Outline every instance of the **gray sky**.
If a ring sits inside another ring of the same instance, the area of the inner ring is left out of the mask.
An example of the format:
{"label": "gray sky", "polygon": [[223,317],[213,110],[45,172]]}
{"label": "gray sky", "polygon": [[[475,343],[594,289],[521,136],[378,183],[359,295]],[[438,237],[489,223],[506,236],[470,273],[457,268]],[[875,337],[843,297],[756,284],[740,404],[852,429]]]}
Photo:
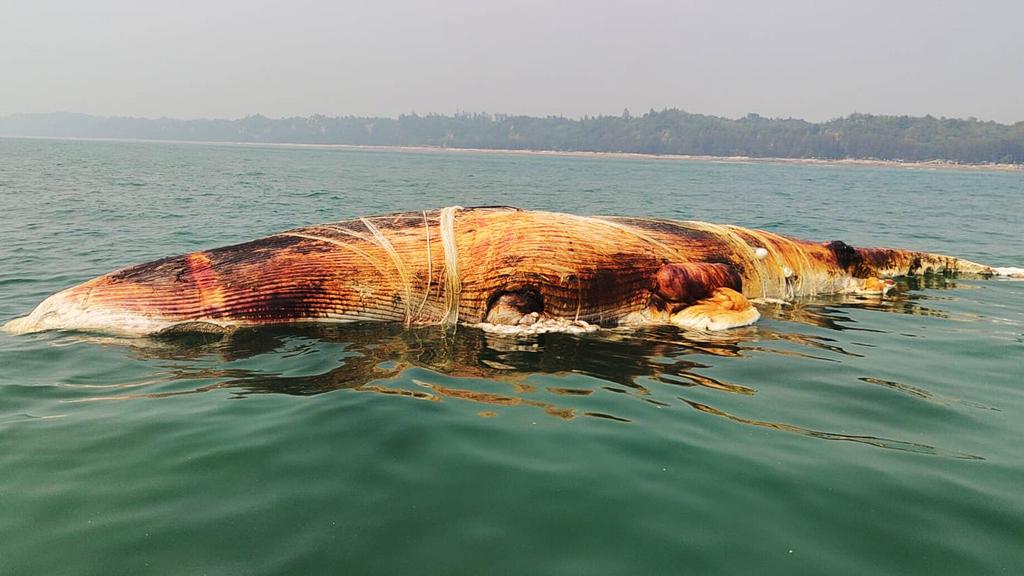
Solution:
{"label": "gray sky", "polygon": [[493,1],[198,1],[90,0],[86,1],[0,0],[0,114],[62,110],[107,115],[233,118],[256,113],[272,116],[321,114],[390,115],[460,110],[572,116],[676,107],[692,112],[738,117],[749,112],[819,121],[854,112],[969,117],[1006,122],[1024,121],[1024,1],[710,1],[705,2]]}

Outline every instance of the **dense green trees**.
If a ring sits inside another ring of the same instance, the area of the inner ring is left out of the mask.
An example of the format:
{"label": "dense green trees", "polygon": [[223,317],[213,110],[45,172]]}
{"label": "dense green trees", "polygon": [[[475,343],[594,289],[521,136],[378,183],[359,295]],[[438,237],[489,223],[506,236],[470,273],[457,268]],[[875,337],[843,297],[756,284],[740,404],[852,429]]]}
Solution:
{"label": "dense green trees", "polygon": [[796,119],[768,119],[753,113],[737,120],[667,109],[639,115],[602,116],[577,119],[478,113],[408,115],[392,118],[331,117],[319,116],[272,119],[257,115],[235,120],[193,120],[112,118],[73,114],[21,114],[0,118],[0,135],[54,136],[328,144],[433,146],[467,148],[623,152],[700,155],[830,159],[861,158],[913,161],[944,160],[965,163],[1024,163],[1024,121],[1011,125],[960,119],[856,114],[822,123],[812,123]]}

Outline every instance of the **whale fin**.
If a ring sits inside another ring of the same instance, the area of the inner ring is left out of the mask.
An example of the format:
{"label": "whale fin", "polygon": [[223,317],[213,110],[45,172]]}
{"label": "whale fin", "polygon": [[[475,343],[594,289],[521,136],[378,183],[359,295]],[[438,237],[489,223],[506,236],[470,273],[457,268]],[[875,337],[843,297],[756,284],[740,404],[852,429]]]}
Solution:
{"label": "whale fin", "polygon": [[757,321],[760,317],[758,310],[740,293],[730,288],[720,287],[714,290],[711,296],[702,300],[671,315],[670,322],[681,327],[709,331],[714,331],[749,325]]}

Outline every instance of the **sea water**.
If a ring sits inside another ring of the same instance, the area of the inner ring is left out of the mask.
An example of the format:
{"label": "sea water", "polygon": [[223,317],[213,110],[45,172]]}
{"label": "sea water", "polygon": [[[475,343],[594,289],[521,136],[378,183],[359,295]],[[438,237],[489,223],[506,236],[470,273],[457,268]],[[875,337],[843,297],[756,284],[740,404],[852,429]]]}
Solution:
{"label": "sea water", "polygon": [[[932,278],[901,280],[890,299],[822,298],[762,306],[757,325],[710,335],[671,328],[512,336],[462,326],[451,336],[436,328],[370,324],[255,330],[228,337],[122,340],[82,333],[0,334],[0,574],[1019,574],[1024,560],[1024,281]],[[993,265],[1024,266],[1024,173],[367,150],[235,145],[0,139],[0,322],[24,314],[53,292],[132,263],[253,239],[291,227],[374,214],[438,207],[504,204],[582,214],[638,215],[731,223],[814,239],[942,252]]]}

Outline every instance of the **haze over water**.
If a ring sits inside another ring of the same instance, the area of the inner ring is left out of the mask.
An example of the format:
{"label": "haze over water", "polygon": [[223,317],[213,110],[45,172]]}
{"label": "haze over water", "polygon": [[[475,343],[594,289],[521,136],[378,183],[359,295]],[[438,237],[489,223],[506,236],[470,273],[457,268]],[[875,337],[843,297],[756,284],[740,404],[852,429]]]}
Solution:
{"label": "haze over water", "polygon": [[585,0],[496,2],[395,0],[362,2],[236,0],[141,3],[125,0],[4,2],[0,30],[0,113],[69,111],[101,115],[189,118],[237,118],[258,113],[273,117],[321,115],[390,116],[461,111],[573,117],[676,108],[735,119],[749,113],[822,121],[854,113],[974,118],[1010,124],[1024,119],[1024,66],[1023,3],[1013,0],[972,3],[943,0],[864,0],[852,5],[805,0],[685,2],[670,0],[635,0],[627,4]]}
{"label": "haze over water", "polygon": [[[372,325],[265,329],[226,337],[122,340],[85,334],[0,335],[0,574],[214,573],[218,574],[349,573],[739,574],[1013,574],[1024,564],[1024,503],[1020,440],[1024,433],[1024,282],[933,278],[902,282],[891,300],[823,298],[764,308],[756,326],[711,335],[687,334],[671,328],[510,339],[463,327],[447,338],[437,328]],[[994,265],[1024,266],[1024,175],[1018,173],[376,151],[287,147],[0,139],[0,321],[24,314],[50,293],[128,264],[243,241],[301,225],[387,212],[455,205],[505,204],[583,214],[627,214],[733,223],[815,239],[943,252]]]}

